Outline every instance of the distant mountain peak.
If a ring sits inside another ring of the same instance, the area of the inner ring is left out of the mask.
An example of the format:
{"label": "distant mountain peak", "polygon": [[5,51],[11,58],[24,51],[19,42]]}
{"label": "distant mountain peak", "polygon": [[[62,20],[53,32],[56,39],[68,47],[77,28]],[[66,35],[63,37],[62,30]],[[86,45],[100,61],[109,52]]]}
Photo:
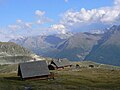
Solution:
{"label": "distant mountain peak", "polygon": [[89,33],[94,34],[103,34],[106,33],[102,30],[90,30]]}
{"label": "distant mountain peak", "polygon": [[92,30],[89,32],[71,33],[69,32],[65,34],[44,35],[33,36],[24,38],[21,38],[17,40],[11,40],[11,41],[23,46],[27,48],[37,54],[43,56],[45,56],[53,58],[66,58],[74,61],[79,60],[89,60],[101,63],[117,65],[120,65],[120,63],[118,63],[120,59],[119,60],[120,52],[120,37],[119,39],[120,33],[120,25],[114,25],[110,28],[105,29],[101,30]]}
{"label": "distant mountain peak", "polygon": [[90,53],[86,56],[85,60],[90,60],[95,61],[101,63],[116,65],[120,65],[120,58],[119,60],[120,56],[120,37],[119,39],[120,33],[120,25],[114,25],[106,31],[100,40],[98,40],[98,44],[94,46]]}

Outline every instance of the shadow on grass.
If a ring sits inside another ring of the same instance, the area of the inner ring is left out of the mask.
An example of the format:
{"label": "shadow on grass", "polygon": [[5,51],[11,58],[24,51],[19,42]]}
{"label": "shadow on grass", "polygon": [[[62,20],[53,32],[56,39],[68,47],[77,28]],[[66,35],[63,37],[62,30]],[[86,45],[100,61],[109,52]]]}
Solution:
{"label": "shadow on grass", "polygon": [[4,77],[4,79],[17,81],[22,81],[20,77]]}

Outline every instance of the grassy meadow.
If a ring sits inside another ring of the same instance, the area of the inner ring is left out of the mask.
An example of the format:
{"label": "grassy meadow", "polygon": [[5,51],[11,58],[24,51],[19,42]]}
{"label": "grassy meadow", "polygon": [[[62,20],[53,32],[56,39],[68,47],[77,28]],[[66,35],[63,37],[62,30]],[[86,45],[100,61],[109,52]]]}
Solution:
{"label": "grassy meadow", "polygon": [[[120,90],[120,70],[114,69],[110,70],[112,69],[96,68],[94,68],[82,67],[78,69],[75,69],[75,67],[70,68],[66,68],[63,70],[55,70],[50,72],[54,72],[55,76],[55,77],[54,81],[53,79],[46,80],[34,79],[21,81],[17,74],[16,69],[17,71],[17,65],[2,65],[4,66],[0,66],[0,90]],[[13,70],[12,72],[9,70]]]}

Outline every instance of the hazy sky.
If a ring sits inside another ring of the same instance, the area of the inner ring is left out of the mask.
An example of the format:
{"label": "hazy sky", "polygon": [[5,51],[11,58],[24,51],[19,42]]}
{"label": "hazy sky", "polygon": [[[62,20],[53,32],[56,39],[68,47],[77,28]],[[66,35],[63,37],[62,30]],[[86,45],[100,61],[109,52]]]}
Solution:
{"label": "hazy sky", "polygon": [[68,31],[87,31],[91,29],[102,29],[106,27],[110,26],[114,24],[119,24],[120,18],[120,0],[0,0],[0,40],[3,41],[10,40],[8,39],[15,38],[25,36],[37,35],[41,34],[45,34],[60,33],[64,34]]}

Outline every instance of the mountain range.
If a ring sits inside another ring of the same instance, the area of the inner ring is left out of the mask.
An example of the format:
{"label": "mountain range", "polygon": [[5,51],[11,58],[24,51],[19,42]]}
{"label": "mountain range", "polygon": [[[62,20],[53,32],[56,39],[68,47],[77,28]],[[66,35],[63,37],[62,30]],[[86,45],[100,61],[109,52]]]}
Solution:
{"label": "mountain range", "polygon": [[58,58],[66,58],[73,61],[88,60],[94,61],[100,63],[110,64],[115,65],[120,65],[120,37],[119,39],[120,33],[120,26],[115,25],[108,29],[103,30],[106,32],[98,33],[84,32],[73,34],[68,33],[63,35],[56,35],[40,36],[42,35],[37,36],[21,38],[17,39],[13,39],[8,42],[14,42],[28,49],[33,51],[35,53],[39,55],[41,55],[45,57]]}
{"label": "mountain range", "polygon": [[13,39],[8,42],[14,42],[30,50],[39,55],[41,55],[45,57],[58,58],[66,58],[70,60],[75,61],[84,60],[85,56],[89,53],[94,45],[98,43],[97,42],[102,36],[102,34],[96,34],[85,32],[87,33],[68,34],[70,33],[63,35],[56,35],[40,36],[42,35],[38,36],[30,37],[15,39],[17,40]]}
{"label": "mountain range", "polygon": [[15,42],[15,43],[20,45],[37,54],[43,56],[47,57],[51,57],[55,56],[55,52],[59,52],[58,51],[57,47],[56,49],[57,45],[58,45],[66,40],[74,34],[71,33],[69,33],[65,35],[59,34],[51,35],[45,36],[47,35],[42,35],[30,37],[27,37],[15,39],[10,40],[9,42]]}

